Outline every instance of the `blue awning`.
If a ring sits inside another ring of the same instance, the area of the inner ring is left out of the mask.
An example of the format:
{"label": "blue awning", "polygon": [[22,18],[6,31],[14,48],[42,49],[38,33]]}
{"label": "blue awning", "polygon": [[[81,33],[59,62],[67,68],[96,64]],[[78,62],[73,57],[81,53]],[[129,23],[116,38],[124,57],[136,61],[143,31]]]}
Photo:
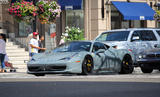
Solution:
{"label": "blue awning", "polygon": [[154,20],[154,16],[155,12],[147,3],[140,3],[126,2],[122,2],[112,1],[112,3],[120,12],[123,16],[124,18],[124,20]]}
{"label": "blue awning", "polygon": [[59,5],[61,6],[61,10],[77,10],[82,9],[82,0],[58,0]]}

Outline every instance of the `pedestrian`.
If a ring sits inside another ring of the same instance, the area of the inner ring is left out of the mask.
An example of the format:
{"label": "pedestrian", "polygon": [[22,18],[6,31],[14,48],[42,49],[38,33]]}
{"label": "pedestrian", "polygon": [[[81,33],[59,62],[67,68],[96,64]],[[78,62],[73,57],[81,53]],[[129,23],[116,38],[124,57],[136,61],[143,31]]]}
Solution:
{"label": "pedestrian", "polygon": [[38,40],[39,46],[40,48],[44,48],[43,50],[41,49],[38,50],[38,53],[40,53],[44,52],[46,48],[45,49],[43,43],[44,39],[44,36],[43,35],[39,35],[39,42]]}
{"label": "pedestrian", "polygon": [[5,72],[5,71],[4,67],[5,68],[4,64],[4,60],[6,52],[6,44],[4,38],[5,38],[3,34],[0,34],[0,72]]}
{"label": "pedestrian", "polygon": [[39,52],[37,51],[39,50],[45,50],[45,48],[40,48],[38,42],[37,35],[38,37],[38,32],[33,32],[33,36],[29,43],[29,53],[30,57],[31,57]]}

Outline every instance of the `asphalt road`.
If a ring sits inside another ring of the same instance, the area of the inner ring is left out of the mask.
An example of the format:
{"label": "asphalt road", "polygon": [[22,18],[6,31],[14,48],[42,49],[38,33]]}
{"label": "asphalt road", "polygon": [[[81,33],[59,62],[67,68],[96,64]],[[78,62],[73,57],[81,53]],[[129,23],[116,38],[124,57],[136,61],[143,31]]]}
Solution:
{"label": "asphalt road", "polygon": [[26,72],[6,73],[0,73],[0,97],[160,97],[160,72],[158,71],[154,71],[153,73],[147,74],[142,73],[139,69],[135,69],[137,70],[132,74],[128,74],[122,75],[112,73],[93,75],[84,76],[76,75],[53,74],[40,77],[37,77],[33,75],[27,74]]}
{"label": "asphalt road", "polygon": [[160,97],[160,83],[148,83],[136,82],[138,83],[132,82],[70,82],[66,82],[62,81],[64,82],[1,82],[0,85],[0,97]]}

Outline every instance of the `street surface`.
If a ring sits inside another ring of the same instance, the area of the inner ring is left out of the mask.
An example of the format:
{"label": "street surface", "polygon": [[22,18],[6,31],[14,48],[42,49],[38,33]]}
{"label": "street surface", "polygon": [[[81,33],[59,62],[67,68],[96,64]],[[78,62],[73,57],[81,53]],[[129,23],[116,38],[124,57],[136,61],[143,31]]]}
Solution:
{"label": "street surface", "polygon": [[0,97],[160,97],[159,95],[160,91],[160,71],[155,70],[153,73],[149,74],[143,74],[138,67],[134,72],[133,74],[129,74],[121,75],[115,73],[111,73],[92,75],[85,76],[70,74],[48,74],[45,76],[39,77],[33,76],[35,75],[26,74],[25,72],[7,73],[0,73]]}

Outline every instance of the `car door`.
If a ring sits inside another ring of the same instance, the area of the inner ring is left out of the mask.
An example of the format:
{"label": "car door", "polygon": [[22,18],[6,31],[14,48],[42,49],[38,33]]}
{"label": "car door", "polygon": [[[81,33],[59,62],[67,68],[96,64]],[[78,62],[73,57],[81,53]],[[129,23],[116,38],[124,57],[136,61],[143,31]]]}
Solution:
{"label": "car door", "polygon": [[97,70],[101,70],[102,68],[103,66],[104,68],[105,62],[104,59],[105,61],[105,56],[104,52],[100,53],[96,53],[99,51],[97,50],[101,50],[100,49],[105,51],[106,49],[103,43],[97,42],[96,41],[93,45],[92,52],[94,55],[93,59],[94,61],[94,66],[96,67],[93,67]]}
{"label": "car door", "polygon": [[115,71],[119,65],[120,61],[119,56],[116,49],[115,49],[111,47],[109,48],[105,51],[105,64],[106,62],[105,66],[106,65],[104,69],[106,70]]}
{"label": "car door", "polygon": [[142,50],[144,50],[144,45],[142,48],[142,41],[140,33],[142,32],[139,31],[134,31],[132,35],[131,40],[130,46],[133,53],[136,59],[136,55]]}

